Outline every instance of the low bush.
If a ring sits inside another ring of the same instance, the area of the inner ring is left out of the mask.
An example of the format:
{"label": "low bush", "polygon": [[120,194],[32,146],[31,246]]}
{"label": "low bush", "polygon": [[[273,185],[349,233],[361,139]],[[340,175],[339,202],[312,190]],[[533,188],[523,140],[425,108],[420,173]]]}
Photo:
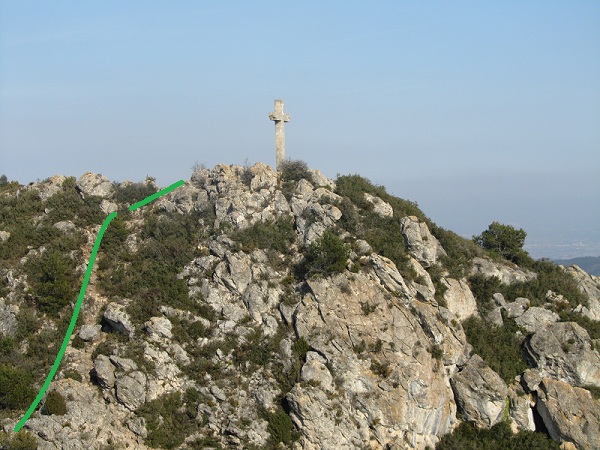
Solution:
{"label": "low bush", "polygon": [[25,268],[32,281],[32,295],[39,309],[43,312],[55,317],[64,306],[76,300],[77,296],[76,286],[78,281],[76,274],[76,265],[75,261],[57,250],[47,250],[40,256],[27,262]]}
{"label": "low bush", "polygon": [[37,450],[38,446],[37,441],[33,435],[27,431],[21,430],[11,439],[6,443],[6,447],[2,445],[2,448],[6,448],[8,450]]}
{"label": "low bush", "polygon": [[0,364],[0,408],[13,410],[25,408],[32,402],[35,397],[35,392],[31,386],[32,382],[32,375],[27,371],[16,367],[12,367],[4,364]]}
{"label": "low bush", "polygon": [[151,195],[157,192],[156,186],[149,182],[139,182],[135,183],[113,183],[113,187],[115,188],[114,200],[120,204],[131,205],[138,202]]}
{"label": "low bush", "polygon": [[505,323],[503,327],[495,326],[477,317],[471,317],[462,324],[468,341],[473,347],[473,351],[477,354],[508,384],[513,383],[515,375],[519,375],[527,369],[527,365],[523,356],[522,341],[515,333],[518,329],[514,321],[505,318]]}
{"label": "low bush", "polygon": [[192,397],[187,395],[182,398],[181,392],[174,392],[176,393],[166,394],[141,406],[136,412],[146,420],[146,427],[148,431],[148,435],[145,441],[149,446],[170,449],[178,447],[182,444],[186,437],[194,433],[198,428],[198,424],[195,419],[196,417],[196,409]]}
{"label": "low bush", "polygon": [[344,244],[340,238],[331,231],[327,230],[322,237],[312,244],[308,249],[305,256],[305,261],[299,267],[299,275],[304,276],[319,276],[326,277],[334,274],[344,272],[350,252],[348,247]]}
{"label": "low bush", "polygon": [[451,434],[445,435],[435,447],[436,450],[560,450],[560,445],[543,433],[530,431],[523,431],[513,434],[508,423],[501,422],[488,429],[479,429],[467,422],[462,422]]}
{"label": "low bush", "polygon": [[268,423],[268,432],[270,433],[272,441],[276,443],[290,444],[292,440],[292,428],[293,424],[289,415],[282,411],[278,411],[273,413],[269,414]]}
{"label": "low bush", "polygon": [[246,252],[250,252],[256,249],[273,249],[283,254],[288,254],[290,251],[290,245],[295,242],[296,236],[292,219],[291,217],[283,217],[273,221],[258,222],[247,228],[231,233],[231,238],[240,245],[242,250]]}
{"label": "low bush", "polygon": [[45,414],[50,415],[66,415],[67,411],[66,403],[64,398],[58,391],[54,390],[48,393],[42,410]]}
{"label": "low bush", "polygon": [[280,178],[284,183],[293,182],[299,182],[302,178],[312,183],[312,173],[308,167],[307,163],[303,161],[299,160],[286,160],[281,164],[279,168]]}

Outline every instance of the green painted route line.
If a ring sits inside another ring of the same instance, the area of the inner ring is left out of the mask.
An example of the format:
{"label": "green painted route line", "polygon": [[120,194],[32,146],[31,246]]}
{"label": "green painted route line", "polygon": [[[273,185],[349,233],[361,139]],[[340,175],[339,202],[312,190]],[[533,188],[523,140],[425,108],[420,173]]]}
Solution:
{"label": "green painted route line", "polygon": [[[76,324],[77,320],[86,292],[102,238],[111,221],[117,216],[117,212],[113,212],[106,217],[99,231],[92,250],[77,301],[67,330],[60,349],[52,367],[41,389],[27,411],[15,427],[13,431],[17,432],[21,429],[33,413],[44,396],[53,378],[57,371],[68,345]],[[168,193],[184,184],[184,180],[181,180],[130,206],[128,210],[133,211]]]}

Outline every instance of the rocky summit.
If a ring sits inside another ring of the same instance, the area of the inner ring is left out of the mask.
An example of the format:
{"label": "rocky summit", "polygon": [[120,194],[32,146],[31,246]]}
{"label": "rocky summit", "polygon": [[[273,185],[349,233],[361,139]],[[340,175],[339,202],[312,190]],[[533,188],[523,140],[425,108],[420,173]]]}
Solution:
{"label": "rocky summit", "polygon": [[[0,447],[10,449],[222,449],[426,449],[477,448],[477,440],[490,439],[485,448],[526,448],[600,449],[600,280],[576,267],[564,268],[547,261],[534,261],[521,252],[510,258],[433,224],[413,202],[399,199],[355,174],[331,180],[299,162],[284,162],[278,173],[266,165],[197,167],[183,186],[132,212],[126,208],[159,190],[154,181],[116,183],[91,172],[78,178],[59,176],[25,186],[12,182],[0,188]],[[41,388],[65,335],[100,225],[111,212],[118,212],[103,237],[77,324],[58,371],[37,409],[17,434],[13,430]]]}

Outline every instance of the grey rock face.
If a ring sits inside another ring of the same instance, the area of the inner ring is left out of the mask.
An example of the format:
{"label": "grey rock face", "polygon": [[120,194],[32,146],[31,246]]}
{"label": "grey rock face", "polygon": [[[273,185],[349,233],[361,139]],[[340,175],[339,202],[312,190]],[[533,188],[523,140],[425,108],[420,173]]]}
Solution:
{"label": "grey rock face", "polygon": [[6,231],[0,231],[0,241],[3,242],[4,242],[10,238],[11,234],[10,232]]}
{"label": "grey rock face", "polygon": [[87,324],[82,326],[78,334],[81,339],[85,341],[93,341],[99,338],[99,334],[101,329],[100,325]]}
{"label": "grey rock face", "polygon": [[55,175],[39,183],[36,183],[31,187],[39,191],[40,200],[44,201],[48,199],[57,193],[62,191],[62,187],[63,183],[66,179],[66,177],[61,175]]}
{"label": "grey rock face", "polygon": [[477,313],[477,308],[476,301],[466,280],[465,279],[457,280],[450,278],[444,278],[443,281],[447,288],[444,297],[448,308],[455,316],[461,320],[464,320]]}
{"label": "grey rock face", "polygon": [[503,412],[506,406],[507,386],[497,373],[492,370],[478,355],[473,355],[464,368],[450,380],[459,410],[467,420],[473,422],[479,427],[489,428],[502,420]]}
{"label": "grey rock face", "polygon": [[576,281],[579,290],[587,295],[589,299],[589,305],[588,309],[590,318],[594,320],[600,320],[600,277],[591,275],[588,274],[579,267],[574,265],[563,270],[573,276]]}
{"label": "grey rock face", "polygon": [[506,304],[504,308],[507,314],[507,318],[516,318],[522,316],[530,305],[530,301],[525,298],[517,298],[514,302],[510,302]]}
{"label": "grey rock face", "polygon": [[430,232],[426,224],[418,221],[417,217],[411,216],[400,219],[400,223],[402,227],[402,232],[407,242],[409,251],[412,257],[416,259],[425,268],[430,267],[436,263],[438,259],[446,254],[440,243]]}
{"label": "grey rock face", "polygon": [[132,411],[133,411],[143,404],[146,400],[146,376],[143,372],[135,371],[125,375],[118,376],[115,386],[117,400],[127,408]]}
{"label": "grey rock face", "polygon": [[[400,291],[403,280],[384,260],[379,259],[380,266],[367,273],[345,274],[322,280],[309,280],[310,293],[306,295],[296,309],[294,324],[297,334],[305,339],[320,357],[310,358],[302,372],[304,378],[314,381],[307,388],[297,384],[287,397],[291,407],[291,417],[301,427],[301,448],[354,448],[368,445],[370,432],[383,446],[401,441],[410,443],[411,448],[424,449],[426,445],[435,445],[439,437],[451,429],[455,421],[455,406],[447,375],[464,356],[466,343],[462,328],[450,326],[452,314],[446,310],[440,316],[440,310],[429,304],[416,301],[409,305]],[[330,375],[338,394],[330,398],[327,394]],[[432,357],[429,350],[433,344],[439,347],[442,356]]]}
{"label": "grey rock face", "polygon": [[536,278],[537,275],[533,272],[499,262],[495,262],[487,259],[477,257],[473,259],[473,268],[470,275],[482,275],[486,277],[498,277],[503,284],[510,284],[516,282],[522,282],[529,281]]}
{"label": "grey rock face", "polygon": [[85,450],[113,446],[117,448],[128,448],[136,450],[144,450],[148,448],[144,444],[139,442],[136,435],[122,425],[131,418],[131,413],[116,403],[106,403],[98,394],[97,388],[68,379],[53,382],[53,386],[67,401],[67,414],[63,416],[34,414],[27,422],[25,427],[38,439],[38,450],[51,450],[62,449]]}
{"label": "grey rock face", "polygon": [[112,196],[114,192],[114,188],[112,182],[107,178],[101,175],[87,172],[77,180],[77,189],[85,195],[91,195],[104,198],[108,198]]}
{"label": "grey rock face", "polygon": [[76,228],[72,221],[61,221],[56,223],[52,226],[63,232],[67,233],[72,231]]}
{"label": "grey rock face", "polygon": [[103,318],[106,324],[112,329],[118,332],[129,335],[131,337],[134,333],[134,327],[129,316],[125,311],[125,306],[113,302],[108,305],[103,315]]}
{"label": "grey rock face", "polygon": [[18,325],[16,316],[17,316],[19,309],[16,305],[7,305],[4,299],[0,297],[0,336],[14,336],[17,330]]}
{"label": "grey rock face", "polygon": [[587,390],[571,386],[565,382],[544,378],[540,385],[536,407],[544,422],[551,437],[559,443],[572,443],[582,449],[600,449],[600,403],[592,398],[591,394]]}
{"label": "grey rock face", "polygon": [[380,198],[367,193],[365,193],[364,196],[365,200],[371,204],[373,208],[373,212],[380,216],[384,218],[393,216],[393,209],[391,205]]}
{"label": "grey rock face", "polygon": [[105,388],[110,388],[114,387],[115,381],[115,368],[108,357],[104,355],[99,355],[94,362],[94,372],[99,385]]}
{"label": "grey rock face", "polygon": [[146,330],[149,334],[160,338],[171,339],[172,337],[172,325],[170,320],[166,318],[162,317],[153,317],[144,324]]}
{"label": "grey rock face", "polygon": [[515,318],[515,322],[529,333],[535,332],[545,325],[551,323],[557,322],[559,318],[558,314],[540,307],[532,307],[528,309],[521,315]]}
{"label": "grey rock face", "polygon": [[524,344],[527,355],[535,365],[543,374],[564,382],[577,386],[583,386],[590,385],[600,387],[600,357],[597,351],[592,348],[590,337],[585,329],[573,322],[559,322],[543,326]]}
{"label": "grey rock face", "polygon": [[536,405],[532,395],[524,394],[521,389],[516,387],[515,385],[508,386],[508,397],[510,401],[510,416],[518,430],[526,430],[535,431],[536,427],[532,408]]}

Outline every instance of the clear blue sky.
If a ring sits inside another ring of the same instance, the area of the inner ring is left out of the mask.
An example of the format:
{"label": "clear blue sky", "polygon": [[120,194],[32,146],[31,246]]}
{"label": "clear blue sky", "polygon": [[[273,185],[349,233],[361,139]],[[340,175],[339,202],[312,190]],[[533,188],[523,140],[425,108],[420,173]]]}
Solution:
{"label": "clear blue sky", "polygon": [[480,233],[494,220],[524,228],[528,233],[527,245],[534,256],[600,255],[600,1],[454,1],[450,2],[352,1],[56,1],[0,0],[0,173],[24,183],[59,173],[78,176],[87,171],[102,173],[114,180],[141,180],[151,174],[162,186],[189,176],[193,163],[217,164],[274,163],[274,126],[268,119],[275,98],[283,98],[292,120],[286,127],[288,157],[303,160],[328,175],[360,173],[397,195],[414,201],[438,224],[467,236]]}

